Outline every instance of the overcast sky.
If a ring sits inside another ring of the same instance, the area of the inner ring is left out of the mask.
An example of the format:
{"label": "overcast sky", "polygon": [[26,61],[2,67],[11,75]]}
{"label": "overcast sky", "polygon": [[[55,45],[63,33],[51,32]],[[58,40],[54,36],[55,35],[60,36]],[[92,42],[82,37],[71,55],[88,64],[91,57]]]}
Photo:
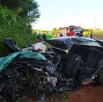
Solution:
{"label": "overcast sky", "polygon": [[103,28],[103,0],[37,0],[37,1],[40,6],[39,8],[41,13],[41,16],[36,24],[35,23],[31,24],[33,25],[33,28],[38,29],[46,29],[51,30],[56,27],[57,28],[71,25],[75,25],[80,26],[86,28],[95,28],[95,26],[98,28]]}

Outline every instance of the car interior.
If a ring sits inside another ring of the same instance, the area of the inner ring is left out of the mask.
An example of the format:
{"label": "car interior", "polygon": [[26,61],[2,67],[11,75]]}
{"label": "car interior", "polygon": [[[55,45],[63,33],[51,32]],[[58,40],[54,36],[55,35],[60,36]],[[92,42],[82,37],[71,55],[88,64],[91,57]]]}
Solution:
{"label": "car interior", "polygon": [[58,51],[60,52],[59,53],[61,56],[62,61],[61,61],[60,65],[61,63],[65,65],[63,67],[62,69],[64,73],[67,77],[72,78],[73,81],[77,80],[80,81],[84,80],[86,78],[90,78],[93,73],[98,69],[98,64],[102,56],[103,56],[101,52],[98,48],[91,46],[83,45],[79,45],[75,44],[77,45],[73,45],[68,55],[62,51],[59,50],[54,48],[53,49],[54,51],[58,53]]}

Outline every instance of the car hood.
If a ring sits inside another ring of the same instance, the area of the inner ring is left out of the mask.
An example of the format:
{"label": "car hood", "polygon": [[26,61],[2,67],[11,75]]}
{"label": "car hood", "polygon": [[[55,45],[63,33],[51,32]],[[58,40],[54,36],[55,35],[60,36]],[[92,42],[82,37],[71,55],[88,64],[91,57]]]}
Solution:
{"label": "car hood", "polygon": [[5,57],[0,57],[0,72],[6,68],[10,63],[12,63],[13,60],[19,55],[21,59],[23,58],[37,60],[42,60],[46,61],[48,59],[44,58],[46,57],[41,54],[37,52],[34,52],[26,50],[21,50],[23,51],[17,51],[19,52],[12,53]]}

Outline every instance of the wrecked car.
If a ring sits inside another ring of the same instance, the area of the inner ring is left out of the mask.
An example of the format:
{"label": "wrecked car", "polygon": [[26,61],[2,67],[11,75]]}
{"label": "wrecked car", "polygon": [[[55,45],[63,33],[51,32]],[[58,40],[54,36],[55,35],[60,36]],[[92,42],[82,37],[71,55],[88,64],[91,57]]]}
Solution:
{"label": "wrecked car", "polygon": [[86,84],[92,83],[94,82],[98,84],[103,85],[103,42],[98,40],[91,39],[82,37],[61,37],[59,38],[54,38],[47,40],[46,39],[46,43],[50,45],[50,47],[47,52],[40,53],[35,51],[23,50],[21,50],[17,47],[15,42],[14,42],[9,38],[5,39],[4,42],[11,54],[5,57],[1,58],[0,59],[1,60],[0,67],[0,95],[5,98],[6,102],[14,102],[25,93],[28,94],[34,98],[36,98],[45,94],[47,94],[53,91],[68,91],[78,89],[81,85]]}
{"label": "wrecked car", "polygon": [[[60,63],[58,65],[57,69],[61,72],[62,72],[65,77],[66,78],[72,81],[73,84],[79,84],[77,85],[88,84],[94,82],[96,82],[98,84],[103,85],[103,41],[97,40],[92,39],[83,37],[62,37],[58,38],[53,38],[45,41],[51,46],[51,51],[52,51],[60,55],[61,59]],[[50,51],[50,48],[49,49]]]}
{"label": "wrecked car", "polygon": [[48,68],[52,69],[53,65],[41,54],[37,52],[28,51],[24,50],[26,51],[19,51],[11,54],[5,57],[1,57],[0,60],[0,96],[7,102],[16,102],[16,100],[24,95],[29,95],[33,97],[31,98],[37,98],[41,96],[42,96],[42,94],[51,92],[55,87],[57,82],[57,78],[53,76],[50,75],[46,70],[46,68]]}

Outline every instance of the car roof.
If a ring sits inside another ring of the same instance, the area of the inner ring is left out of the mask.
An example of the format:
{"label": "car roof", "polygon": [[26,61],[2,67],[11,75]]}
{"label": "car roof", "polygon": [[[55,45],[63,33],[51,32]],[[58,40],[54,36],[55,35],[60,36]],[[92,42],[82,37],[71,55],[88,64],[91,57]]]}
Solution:
{"label": "car roof", "polygon": [[[82,45],[95,46],[102,47],[103,49],[103,47],[97,40],[89,38],[83,37],[69,36],[65,37],[63,37],[53,38],[49,39],[49,42],[52,42],[50,41],[55,42],[61,42],[67,44],[72,44],[70,45],[78,44]],[[47,41],[48,43],[48,40]]]}
{"label": "car roof", "polygon": [[84,37],[80,37],[72,36],[66,36],[68,37],[64,37],[52,38],[49,40],[53,40],[64,41],[71,39],[77,39],[84,42],[95,42],[96,40]]}

